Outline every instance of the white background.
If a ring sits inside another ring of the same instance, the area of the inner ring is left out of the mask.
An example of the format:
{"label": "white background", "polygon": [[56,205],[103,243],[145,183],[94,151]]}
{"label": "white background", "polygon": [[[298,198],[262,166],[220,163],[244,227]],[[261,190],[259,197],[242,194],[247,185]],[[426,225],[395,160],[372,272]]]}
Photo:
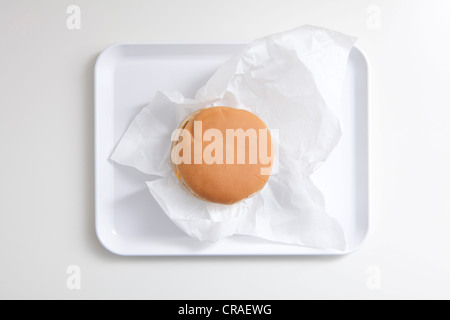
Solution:
{"label": "white background", "polygon": [[[0,0],[0,298],[42,298],[75,299],[88,298],[218,299],[450,299],[450,294],[450,41],[450,0],[190,0],[66,1]],[[118,42],[245,41],[304,25],[312,24],[330,28],[359,37],[358,45],[368,56],[371,70],[370,165],[371,232],[367,242],[358,252],[346,257],[316,257],[130,258],[116,256],[106,251],[97,240],[94,227],[94,108],[93,71],[96,58],[105,47]],[[66,25],[68,5],[77,4],[81,10],[81,30],[69,30]],[[67,268],[72,265],[80,266],[81,290],[69,290]]]}

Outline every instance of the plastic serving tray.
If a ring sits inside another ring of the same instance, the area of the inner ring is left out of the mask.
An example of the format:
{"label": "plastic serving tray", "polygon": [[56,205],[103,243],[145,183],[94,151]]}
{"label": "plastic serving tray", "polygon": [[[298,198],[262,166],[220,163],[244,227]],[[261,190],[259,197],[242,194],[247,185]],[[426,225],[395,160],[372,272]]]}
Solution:
{"label": "plastic serving tray", "polygon": [[368,63],[359,49],[353,49],[349,58],[347,75],[343,91],[343,102],[341,108],[334,111],[340,119],[343,131],[343,138],[328,160],[312,178],[324,194],[328,213],[340,221],[345,231],[347,246],[345,253],[276,243],[252,237],[236,236],[213,243],[201,242],[186,235],[171,222],[148,191],[145,181],[157,178],[140,173],[134,169],[118,165],[109,160],[111,152],[133,118],[153,97],[157,90],[180,91],[189,98],[207,81],[217,68],[246,44],[240,43],[186,43],[182,44],[118,44],[105,49],[98,58],[95,69],[95,214],[96,232],[101,243],[110,251],[119,255],[162,256],[241,255],[344,255],[354,251],[360,247],[367,235],[369,227],[368,192]]}

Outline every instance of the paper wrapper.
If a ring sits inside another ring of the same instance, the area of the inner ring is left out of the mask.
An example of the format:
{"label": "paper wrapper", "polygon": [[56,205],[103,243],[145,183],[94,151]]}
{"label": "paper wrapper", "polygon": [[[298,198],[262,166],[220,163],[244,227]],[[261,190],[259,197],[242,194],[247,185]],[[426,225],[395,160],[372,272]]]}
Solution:
{"label": "paper wrapper", "polygon": [[[325,201],[321,193],[313,184],[309,177],[321,162],[325,161],[340,139],[341,133],[339,121],[332,111],[340,102],[348,57],[356,39],[340,33],[318,27],[304,26],[294,30],[273,35],[252,42],[221,66],[206,84],[196,92],[195,99],[189,99],[177,92],[168,93],[158,92],[152,101],[136,116],[116,147],[111,159],[120,164],[133,167],[145,173],[160,176],[157,180],[146,182],[150,191],[169,218],[181,229],[189,235],[203,241],[214,241],[237,234],[254,236],[278,242],[318,248],[344,250],[346,245],[344,232],[340,224],[325,211]],[[172,171],[170,161],[171,134],[185,117],[196,110],[212,106],[227,106],[249,110],[259,116],[270,128],[279,130],[277,164],[274,172],[263,190],[254,196],[235,205],[223,205],[210,203],[197,199],[185,190]]]}

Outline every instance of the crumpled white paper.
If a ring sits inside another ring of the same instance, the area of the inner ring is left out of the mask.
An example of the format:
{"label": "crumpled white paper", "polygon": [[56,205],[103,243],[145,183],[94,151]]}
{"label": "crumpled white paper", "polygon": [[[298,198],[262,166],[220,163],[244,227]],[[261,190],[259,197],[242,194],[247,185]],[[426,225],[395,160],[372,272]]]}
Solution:
{"label": "crumpled white paper", "polygon": [[[356,39],[334,31],[312,26],[304,26],[294,30],[269,36],[252,42],[218,69],[206,85],[199,89],[194,99],[189,99],[177,92],[168,93],[158,92],[154,98],[135,118],[119,142],[111,158],[115,162],[135,168],[145,173],[161,176],[156,180],[146,182],[150,191],[165,212],[176,225],[190,236],[203,240],[214,241],[237,234],[254,236],[278,242],[327,249],[345,250],[345,236],[339,223],[325,212],[325,202],[321,193],[313,184],[309,177],[321,162],[325,161],[340,139],[341,133],[338,118],[331,112],[341,101],[341,94],[348,57]],[[227,106],[245,109],[258,115],[270,128],[279,130],[279,154],[277,170],[269,179],[264,189],[251,198],[230,206],[210,203],[197,199],[184,189],[172,171],[170,163],[171,134],[185,117],[196,110],[211,106]]]}

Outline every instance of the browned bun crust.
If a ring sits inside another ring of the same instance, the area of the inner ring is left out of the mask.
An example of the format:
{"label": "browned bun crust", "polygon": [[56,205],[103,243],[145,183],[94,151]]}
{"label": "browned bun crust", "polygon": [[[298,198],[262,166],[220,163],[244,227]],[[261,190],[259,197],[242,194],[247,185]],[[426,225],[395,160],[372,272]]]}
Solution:
{"label": "browned bun crust", "polygon": [[[191,114],[180,124],[179,129],[185,129],[194,137],[194,121],[202,121],[202,135],[209,129],[218,129],[223,135],[223,164],[207,164],[203,160],[201,164],[194,164],[194,138],[191,139],[191,155],[192,163],[183,163],[176,165],[172,160],[172,168],[181,183],[190,193],[199,198],[206,201],[223,204],[233,204],[250,197],[260,191],[268,181],[269,175],[261,174],[261,168],[271,168],[273,162],[262,164],[258,155],[256,163],[250,164],[249,147],[249,139],[245,144],[245,152],[246,160],[244,164],[237,164],[237,143],[234,144],[234,164],[226,164],[226,143],[225,138],[227,129],[241,129],[245,131],[252,128],[256,131],[259,144],[259,129],[267,129],[266,124],[258,117],[252,113],[244,110],[227,107],[213,107],[200,110]],[[272,143],[270,134],[268,131],[268,156],[272,157]],[[171,153],[173,149],[182,139],[175,137],[172,142]],[[212,142],[202,141],[202,152]]]}

